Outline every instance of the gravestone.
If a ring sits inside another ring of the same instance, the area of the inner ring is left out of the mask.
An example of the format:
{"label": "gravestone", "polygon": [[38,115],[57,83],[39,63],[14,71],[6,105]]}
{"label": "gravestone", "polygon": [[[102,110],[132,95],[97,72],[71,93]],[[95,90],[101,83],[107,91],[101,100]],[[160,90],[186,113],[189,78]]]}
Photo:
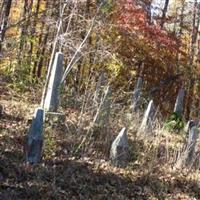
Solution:
{"label": "gravestone", "polygon": [[199,133],[197,126],[194,123],[193,126],[191,126],[189,130],[189,134],[187,144],[186,150],[187,154],[186,161],[186,165],[191,165],[194,157],[195,149]]}
{"label": "gravestone", "polygon": [[141,125],[139,129],[139,132],[144,132],[144,133],[148,131],[151,131],[152,129],[152,127],[155,115],[155,109],[154,104],[152,99],[149,103],[144,115]]}
{"label": "gravestone", "polygon": [[93,123],[99,127],[103,127],[107,126],[109,120],[111,101],[111,97],[112,93],[110,87],[108,86],[105,91],[103,99],[101,101],[95,116],[93,122]]}
{"label": "gravestone", "polygon": [[29,130],[28,135],[26,147],[26,161],[33,164],[39,163],[41,160],[42,149],[43,141],[43,131],[44,113],[44,109],[40,108],[37,108],[35,112],[34,116],[32,120],[32,123]]}
{"label": "gravestone", "polygon": [[192,120],[190,120],[187,124],[185,130],[188,135],[188,137],[186,145],[184,145],[182,152],[180,151],[176,162],[174,168],[177,169],[183,168],[185,166],[191,166],[194,159],[196,145],[199,133],[196,123]]}
{"label": "gravestone", "polygon": [[44,103],[44,108],[46,111],[50,111],[54,112],[58,110],[57,109],[59,104],[59,96],[60,90],[59,92],[60,86],[60,85],[63,73],[63,61],[64,57],[62,53],[61,52],[57,52],[55,55],[55,56],[52,68],[50,74],[50,76],[48,84],[45,98]]}
{"label": "gravestone", "polygon": [[127,133],[127,129],[124,127],[120,132],[114,141],[113,141],[110,152],[110,157],[112,165],[116,166],[117,167],[121,167],[123,168],[127,166],[129,153],[128,150],[129,147],[128,142]]}
{"label": "gravestone", "polygon": [[182,114],[184,106],[184,102],[185,90],[184,89],[180,89],[178,93],[174,108],[174,112],[178,114],[180,117]]}
{"label": "gravestone", "polygon": [[137,81],[136,85],[134,89],[132,101],[132,108],[134,112],[137,111],[139,104],[140,97],[141,93],[142,83],[143,83],[142,78],[139,77]]}

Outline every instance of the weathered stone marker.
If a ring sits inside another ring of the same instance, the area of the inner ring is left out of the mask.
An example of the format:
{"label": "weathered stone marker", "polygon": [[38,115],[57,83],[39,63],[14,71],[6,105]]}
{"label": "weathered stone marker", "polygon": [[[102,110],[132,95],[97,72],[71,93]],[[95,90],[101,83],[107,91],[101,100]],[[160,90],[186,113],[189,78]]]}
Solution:
{"label": "weathered stone marker", "polygon": [[57,111],[57,110],[59,103],[59,93],[60,85],[63,73],[63,61],[64,57],[62,53],[61,52],[57,52],[55,55],[54,61],[50,75],[49,81],[48,84],[45,98],[44,103],[44,109],[47,111],[53,111],[53,112]]}
{"label": "weathered stone marker", "polygon": [[106,89],[104,96],[101,102],[100,103],[99,107],[93,121],[94,124],[100,127],[102,127],[106,126],[109,120],[110,111],[111,97],[112,93],[110,88],[109,85]]}
{"label": "weathered stone marker", "polygon": [[174,112],[178,114],[180,117],[183,111],[184,106],[184,102],[185,90],[184,89],[180,89],[177,96],[176,102],[174,108]]}
{"label": "weathered stone marker", "polygon": [[154,104],[152,99],[149,103],[144,115],[141,125],[139,129],[139,132],[143,132],[145,133],[147,131],[151,131],[155,115],[155,109]]}
{"label": "weathered stone marker", "polygon": [[186,133],[188,133],[188,137],[187,142],[184,148],[183,147],[183,151],[179,153],[179,155],[177,159],[177,161],[174,168],[177,169],[183,168],[185,166],[191,166],[194,159],[196,145],[199,133],[196,123],[192,120],[190,120],[187,124],[186,128],[185,129]]}
{"label": "weathered stone marker", "polygon": [[34,115],[31,126],[29,130],[28,135],[26,147],[26,161],[33,164],[37,163],[41,161],[42,148],[43,142],[43,128],[44,114],[44,110],[41,108],[37,108]]}
{"label": "weathered stone marker", "polygon": [[189,132],[189,136],[188,138],[186,150],[187,154],[186,161],[186,165],[191,165],[194,157],[195,149],[199,133],[197,126],[194,123],[193,126],[190,127]]}
{"label": "weathered stone marker", "polygon": [[110,154],[111,163],[115,166],[118,167],[122,167],[122,168],[127,166],[129,154],[128,149],[129,148],[127,134],[127,130],[124,126],[116,138],[113,142],[111,147]]}
{"label": "weathered stone marker", "polygon": [[132,108],[134,112],[137,111],[139,104],[140,97],[141,93],[142,84],[143,84],[142,78],[139,77],[137,81],[136,85],[134,89],[132,101]]}

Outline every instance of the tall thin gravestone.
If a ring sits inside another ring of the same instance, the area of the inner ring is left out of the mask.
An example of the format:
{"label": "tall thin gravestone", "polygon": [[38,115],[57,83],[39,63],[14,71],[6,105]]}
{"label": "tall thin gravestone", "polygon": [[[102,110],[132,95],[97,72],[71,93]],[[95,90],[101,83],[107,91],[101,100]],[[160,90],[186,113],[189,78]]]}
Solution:
{"label": "tall thin gravestone", "polygon": [[37,108],[34,115],[31,126],[29,130],[28,135],[26,147],[26,161],[34,164],[40,162],[41,158],[43,141],[43,131],[44,113],[44,109],[40,108]]}
{"label": "tall thin gravestone", "polygon": [[137,111],[140,97],[141,93],[142,84],[143,82],[141,77],[139,77],[135,86],[133,94],[132,103],[132,107],[133,111]]}
{"label": "tall thin gravestone", "polygon": [[180,117],[183,111],[184,106],[184,102],[185,90],[181,88],[178,93],[176,101],[174,108],[174,112],[178,114]]}
{"label": "tall thin gravestone", "polygon": [[60,86],[60,85],[63,73],[63,61],[64,57],[62,53],[61,52],[57,52],[55,55],[54,61],[50,75],[49,82],[47,88],[47,90],[44,102],[44,107],[46,111],[53,111],[53,112],[57,111],[57,110],[59,103],[59,96],[60,90],[59,92]]}
{"label": "tall thin gravestone", "polygon": [[152,99],[149,103],[144,115],[141,125],[139,129],[139,132],[142,132],[151,131],[153,122],[154,120],[155,113],[155,109],[154,104]]}

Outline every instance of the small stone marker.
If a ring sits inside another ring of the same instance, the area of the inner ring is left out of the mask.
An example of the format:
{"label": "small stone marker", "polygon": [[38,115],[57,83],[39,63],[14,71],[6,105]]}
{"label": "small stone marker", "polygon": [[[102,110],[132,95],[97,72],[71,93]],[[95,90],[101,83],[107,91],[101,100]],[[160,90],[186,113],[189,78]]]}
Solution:
{"label": "small stone marker", "polygon": [[43,142],[43,128],[44,114],[44,110],[41,108],[37,108],[34,115],[31,126],[28,133],[26,152],[26,161],[33,164],[37,163],[41,161],[42,148]]}
{"label": "small stone marker", "polygon": [[115,166],[118,167],[122,167],[122,168],[127,166],[128,160],[128,153],[129,155],[128,148],[129,148],[127,134],[127,130],[124,126],[116,138],[113,142],[111,147],[110,154],[111,163]]}
{"label": "small stone marker", "polygon": [[99,107],[93,121],[93,123],[100,127],[105,127],[107,124],[109,120],[110,111],[111,97],[112,92],[111,91],[110,87],[108,86],[106,90],[103,98],[101,102],[100,103]]}
{"label": "small stone marker", "polygon": [[54,61],[50,75],[49,82],[47,88],[47,90],[44,102],[44,107],[46,111],[51,111],[55,112],[57,110],[59,103],[59,89],[63,73],[63,61],[64,57],[62,53],[61,52],[57,52],[55,55],[55,57]]}
{"label": "small stone marker", "polygon": [[141,93],[142,84],[143,84],[142,78],[139,77],[137,81],[137,83],[134,89],[132,101],[132,108],[134,112],[137,111],[140,97]]}
{"label": "small stone marker", "polygon": [[178,114],[180,117],[183,111],[184,103],[185,90],[184,89],[180,89],[178,93],[174,109],[174,112]]}
{"label": "small stone marker", "polygon": [[152,125],[154,120],[155,114],[155,108],[153,102],[153,101],[152,99],[149,103],[144,115],[141,125],[139,129],[139,132],[145,132],[152,129]]}

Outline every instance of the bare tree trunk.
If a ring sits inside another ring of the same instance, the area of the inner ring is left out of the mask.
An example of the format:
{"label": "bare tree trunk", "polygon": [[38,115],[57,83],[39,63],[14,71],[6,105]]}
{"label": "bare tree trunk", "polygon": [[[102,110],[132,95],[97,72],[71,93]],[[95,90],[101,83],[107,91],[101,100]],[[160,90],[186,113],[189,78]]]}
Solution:
{"label": "bare tree trunk", "polygon": [[165,0],[165,4],[163,10],[161,21],[161,24],[160,25],[162,29],[164,26],[165,21],[166,17],[167,9],[168,11],[169,0]]}
{"label": "bare tree trunk", "polygon": [[[5,37],[6,29],[8,21],[8,18],[10,13],[12,2],[12,0],[8,0],[3,2],[1,10],[2,10],[2,15],[0,27],[0,56],[2,53],[2,45]],[[5,5],[5,9],[3,9],[4,7]]]}
{"label": "bare tree trunk", "polygon": [[[22,62],[25,58],[24,48],[25,50],[26,48],[24,47],[27,47],[27,43],[25,41],[27,40],[29,27],[30,25],[31,14],[32,12],[33,0],[24,0],[24,4],[22,18],[25,19],[25,20],[21,28],[20,44],[19,48],[18,59],[19,57],[18,62],[18,63],[20,66]],[[23,55],[23,60],[22,58]]]}
{"label": "bare tree trunk", "polygon": [[37,2],[36,9],[33,21],[32,27],[29,28],[31,29],[30,34],[31,39],[30,42],[30,48],[28,54],[28,60],[27,64],[30,65],[31,65],[32,60],[33,46],[33,39],[35,39],[35,32],[38,19],[38,17],[40,6],[41,0],[38,0]]}

